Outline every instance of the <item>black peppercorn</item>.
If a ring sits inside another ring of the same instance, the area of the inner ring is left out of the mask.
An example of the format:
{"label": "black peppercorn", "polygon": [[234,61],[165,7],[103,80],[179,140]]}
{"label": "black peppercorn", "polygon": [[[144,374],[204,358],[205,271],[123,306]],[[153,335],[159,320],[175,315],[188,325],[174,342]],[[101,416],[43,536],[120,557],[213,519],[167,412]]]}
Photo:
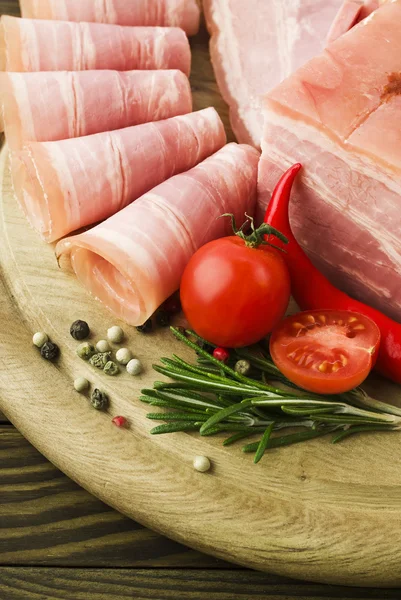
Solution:
{"label": "black peppercorn", "polygon": [[107,395],[103,392],[96,388],[97,389],[94,389],[91,395],[91,403],[93,407],[97,410],[104,410],[108,407],[109,403],[109,399]]}
{"label": "black peppercorn", "polygon": [[60,352],[59,347],[55,344],[51,342],[47,342],[42,345],[42,346],[40,351],[43,358],[47,360],[52,361],[56,360],[58,357]]}
{"label": "black peppercorn", "polygon": [[165,327],[170,325],[171,318],[169,313],[165,310],[161,309],[156,313],[156,324],[162,327]]}
{"label": "black peppercorn", "polygon": [[87,323],[87,322],[81,320],[77,320],[72,323],[72,324],[70,328],[70,333],[73,338],[77,340],[82,340],[87,338],[88,337],[90,333],[90,329]]}
{"label": "black peppercorn", "polygon": [[148,333],[150,333],[153,329],[153,325],[151,320],[150,318],[141,325],[136,327],[137,331],[145,334]]}
{"label": "black peppercorn", "polygon": [[195,343],[198,347],[207,352],[210,354],[213,354],[214,348],[215,347],[208,343],[204,340],[197,338],[199,339],[196,339]]}

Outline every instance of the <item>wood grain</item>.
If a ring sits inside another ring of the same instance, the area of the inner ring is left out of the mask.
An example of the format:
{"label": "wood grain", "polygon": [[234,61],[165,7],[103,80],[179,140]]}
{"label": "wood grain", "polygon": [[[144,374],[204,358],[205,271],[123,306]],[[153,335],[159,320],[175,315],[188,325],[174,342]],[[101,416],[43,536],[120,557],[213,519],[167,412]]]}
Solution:
{"label": "wood grain", "polygon": [[233,568],[233,566],[213,558],[188,549],[145,528],[110,508],[77,485],[50,463],[12,427],[3,425],[0,429],[0,565],[35,565],[113,567],[166,567]]}
{"label": "wood grain", "polygon": [[9,600],[119,600],[125,599],[146,600],[203,600],[207,597],[213,600],[368,600],[400,600],[400,590],[388,590],[378,589],[364,590],[340,586],[336,587],[302,583],[248,571],[228,571],[156,569],[148,570],[114,569],[91,569],[25,568],[0,567],[0,597]]}

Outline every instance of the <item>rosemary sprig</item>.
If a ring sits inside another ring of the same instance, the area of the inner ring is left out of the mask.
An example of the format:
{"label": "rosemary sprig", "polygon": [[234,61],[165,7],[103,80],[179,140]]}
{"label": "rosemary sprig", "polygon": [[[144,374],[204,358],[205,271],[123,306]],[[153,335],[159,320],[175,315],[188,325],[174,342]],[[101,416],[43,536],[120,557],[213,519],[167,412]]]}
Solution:
{"label": "rosemary sprig", "polygon": [[[151,406],[165,408],[165,412],[152,412],[147,415],[149,419],[165,421],[151,430],[152,435],[182,431],[197,432],[204,437],[224,432],[232,434],[222,442],[226,446],[258,434],[263,434],[259,441],[249,443],[242,447],[243,452],[255,452],[254,462],[258,463],[268,450],[298,443],[333,433],[332,443],[337,443],[351,435],[362,433],[401,430],[401,409],[371,398],[360,388],[335,396],[321,396],[299,389],[282,375],[262,347],[239,349],[232,352],[234,357],[247,359],[251,365],[253,378],[236,372],[231,365],[220,362],[201,346],[213,347],[193,332],[171,328],[172,334],[197,353],[197,364],[192,364],[176,355],[161,359],[161,365],[154,365],[155,371],[170,378],[173,382],[155,381],[153,389],[143,389],[141,400]],[[290,428],[294,430],[289,433],[277,433]]]}

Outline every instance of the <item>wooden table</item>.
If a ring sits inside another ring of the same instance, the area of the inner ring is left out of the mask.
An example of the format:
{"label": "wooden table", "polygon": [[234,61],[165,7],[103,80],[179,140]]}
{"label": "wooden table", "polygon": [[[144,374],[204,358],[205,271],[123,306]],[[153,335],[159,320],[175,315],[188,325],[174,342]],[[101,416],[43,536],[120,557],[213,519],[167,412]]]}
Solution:
{"label": "wooden table", "polygon": [[[388,590],[339,587],[311,584],[242,569],[191,550],[148,530],[111,509],[82,489],[59,471],[33,448],[0,413],[0,600],[106,600],[114,598],[159,599],[178,598],[179,600],[209,598],[213,600],[253,599],[270,600],[355,598],[400,599],[401,590]],[[0,0],[0,13],[19,15],[17,0]],[[212,95],[216,87],[209,63],[196,66],[203,71]],[[204,88],[200,96],[195,83],[193,90],[197,109],[211,103]],[[204,29],[192,44],[204,44],[206,33]],[[227,123],[227,115],[222,108],[223,117]]]}

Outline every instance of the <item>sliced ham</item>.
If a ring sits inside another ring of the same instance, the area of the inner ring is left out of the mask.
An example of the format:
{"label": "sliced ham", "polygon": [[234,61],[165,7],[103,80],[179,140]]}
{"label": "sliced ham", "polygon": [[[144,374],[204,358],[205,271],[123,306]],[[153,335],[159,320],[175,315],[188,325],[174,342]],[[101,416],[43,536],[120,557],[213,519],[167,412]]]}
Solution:
{"label": "sliced ham", "polygon": [[177,26],[185,30],[188,35],[193,35],[197,33],[199,27],[200,13],[196,0],[20,0],[21,11],[23,17],[43,19],[54,19],[59,20],[97,22],[133,26],[143,25],[148,26]]}
{"label": "sliced ham", "polygon": [[23,150],[10,153],[14,190],[21,205],[30,222],[46,241],[53,241],[77,229],[107,218],[152,188],[175,174],[191,168],[223,146],[226,140],[223,124],[214,108],[209,108],[194,113],[152,123],[67,140],[48,142],[28,142]]}
{"label": "sliced ham", "polygon": [[297,237],[318,267],[336,284],[358,299],[367,302],[396,319],[401,320],[401,55],[401,39],[399,28],[401,21],[401,0],[382,6],[344,36],[331,44],[325,52],[312,60],[267,95],[265,102],[265,127],[259,181],[260,202],[258,215],[261,219],[277,177],[293,163],[300,162],[304,165],[303,174],[295,188],[290,216]]}
{"label": "sliced ham", "polygon": [[78,23],[72,22],[30,19],[2,16],[0,22],[0,70],[23,72],[64,70],[77,71],[96,69],[132,70],[155,69],[178,69],[189,75],[191,56],[188,40],[183,30],[179,28],[145,27],[132,27],[94,23]]}
{"label": "sliced ham", "polygon": [[243,222],[245,213],[252,214],[254,209],[259,152],[249,146],[229,144],[191,170],[169,179],[120,212],[92,229],[77,236],[67,238],[58,243],[56,250],[57,255],[70,254],[73,268],[79,280],[88,291],[101,301],[120,318],[132,325],[139,325],[148,319],[160,304],[178,288],[184,268],[195,251],[207,242],[230,233],[231,225],[229,218],[218,219],[224,213],[234,213],[237,222]]}
{"label": "sliced ham", "polygon": [[96,71],[62,72],[0,73],[0,101],[3,111],[4,123],[0,122],[0,128],[5,130],[8,144],[11,149],[18,149],[27,141],[51,141],[77,137],[163,119],[190,112],[192,108],[191,93],[188,78],[179,70],[139,71],[131,71],[123,72],[104,70]]}

